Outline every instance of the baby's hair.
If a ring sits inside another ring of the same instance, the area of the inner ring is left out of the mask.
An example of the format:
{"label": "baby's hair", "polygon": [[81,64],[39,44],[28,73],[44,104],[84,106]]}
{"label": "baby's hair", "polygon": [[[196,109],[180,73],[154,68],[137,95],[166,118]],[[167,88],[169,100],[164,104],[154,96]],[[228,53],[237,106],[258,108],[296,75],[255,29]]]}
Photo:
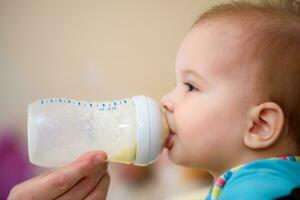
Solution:
{"label": "baby's hair", "polygon": [[261,67],[261,72],[258,80],[257,88],[263,101],[271,101],[277,103],[283,110],[285,117],[285,121],[284,132],[290,134],[295,141],[300,145],[300,53],[300,2],[295,0],[258,0],[256,1],[235,1],[231,3],[220,4],[211,8],[200,16],[194,25],[195,26],[204,22],[215,20],[225,20],[225,22],[233,23],[244,30],[245,47],[249,53],[249,57],[253,59],[253,62],[258,62]]}

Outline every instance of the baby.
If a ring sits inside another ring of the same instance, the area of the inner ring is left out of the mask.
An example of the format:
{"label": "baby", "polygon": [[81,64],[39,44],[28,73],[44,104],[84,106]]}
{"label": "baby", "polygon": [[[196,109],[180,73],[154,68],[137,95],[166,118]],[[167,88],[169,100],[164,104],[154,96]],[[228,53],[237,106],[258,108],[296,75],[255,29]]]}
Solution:
{"label": "baby", "polygon": [[300,3],[289,0],[283,0],[276,3],[272,1],[261,1],[256,4],[241,2],[216,6],[202,14],[184,40],[178,52],[176,63],[176,87],[162,99],[161,103],[165,109],[171,132],[166,144],[170,159],[177,164],[187,166],[207,169],[215,178],[215,185],[206,199],[273,199],[288,194],[294,188],[300,185],[300,156],[300,137],[299,131],[300,119],[300,92],[297,88],[300,84]]}
{"label": "baby", "polygon": [[[295,188],[300,186],[300,151],[300,92],[297,88],[300,83],[300,28],[300,4],[292,0],[260,1],[256,3],[239,2],[217,6],[202,14],[184,40],[178,52],[176,63],[176,87],[167,95],[163,97],[161,103],[171,130],[165,145],[168,150],[168,155],[173,162],[180,165],[206,169],[215,177],[215,183],[206,199],[252,199],[274,199],[287,195]],[[109,177],[106,171],[105,154],[101,152],[91,152],[65,167],[17,185],[11,192],[9,199],[58,199],[104,199],[107,193],[109,182]],[[98,156],[98,160],[93,164],[93,158]]]}

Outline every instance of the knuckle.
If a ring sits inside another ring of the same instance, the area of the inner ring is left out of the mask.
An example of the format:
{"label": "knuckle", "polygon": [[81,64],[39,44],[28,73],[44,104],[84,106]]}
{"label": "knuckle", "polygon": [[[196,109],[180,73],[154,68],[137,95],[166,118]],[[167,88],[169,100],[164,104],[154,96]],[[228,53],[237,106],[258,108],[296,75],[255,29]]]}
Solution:
{"label": "knuckle", "polygon": [[69,180],[68,180],[67,176],[66,176],[62,174],[58,174],[54,176],[53,179],[53,184],[56,189],[60,191],[64,191],[68,188],[69,184]]}

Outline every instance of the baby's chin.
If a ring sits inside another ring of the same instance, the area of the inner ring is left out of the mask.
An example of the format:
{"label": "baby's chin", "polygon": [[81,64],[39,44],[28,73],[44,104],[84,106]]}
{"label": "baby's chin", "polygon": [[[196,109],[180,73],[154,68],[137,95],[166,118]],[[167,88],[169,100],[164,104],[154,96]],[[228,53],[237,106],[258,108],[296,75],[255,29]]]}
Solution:
{"label": "baby's chin", "polygon": [[194,166],[190,160],[188,160],[188,156],[178,150],[175,145],[172,148],[167,150],[168,152],[168,157],[174,164],[186,167],[192,167]]}
{"label": "baby's chin", "polygon": [[179,165],[184,167],[195,168],[200,168],[205,170],[209,170],[209,166],[208,168],[207,163],[208,160],[203,158],[204,159],[197,158],[199,159],[193,160],[191,156],[188,156],[189,154],[182,151],[178,147],[177,149],[175,144],[172,149],[168,149],[168,156],[169,160],[173,162],[174,164]]}

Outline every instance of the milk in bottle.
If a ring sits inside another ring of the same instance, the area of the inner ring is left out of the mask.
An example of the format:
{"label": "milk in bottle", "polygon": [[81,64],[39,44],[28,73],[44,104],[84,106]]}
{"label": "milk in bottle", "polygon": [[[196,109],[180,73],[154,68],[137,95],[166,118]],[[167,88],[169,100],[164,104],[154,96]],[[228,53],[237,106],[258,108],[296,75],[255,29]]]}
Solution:
{"label": "milk in bottle", "polygon": [[30,161],[34,164],[45,167],[57,167],[62,166],[74,160],[82,154],[88,151],[97,150],[105,151],[108,155],[108,161],[140,165],[147,165],[156,160],[162,149],[167,132],[167,127],[163,116],[160,111],[159,107],[154,100],[149,97],[143,96],[135,96],[135,97],[116,100],[108,102],[93,102],[81,101],[64,98],[50,98],[37,101],[29,105],[28,112],[28,145]]}

